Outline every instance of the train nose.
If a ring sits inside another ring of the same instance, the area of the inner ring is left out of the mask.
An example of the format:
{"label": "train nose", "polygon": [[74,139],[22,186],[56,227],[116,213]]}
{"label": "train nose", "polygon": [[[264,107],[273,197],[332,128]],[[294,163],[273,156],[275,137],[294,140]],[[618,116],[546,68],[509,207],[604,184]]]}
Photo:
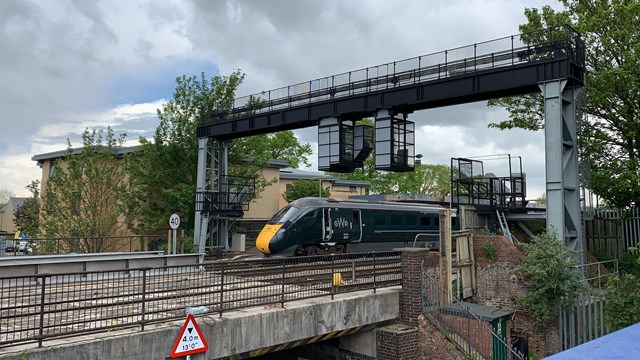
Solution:
{"label": "train nose", "polygon": [[256,246],[259,251],[265,254],[269,254],[271,252],[269,249],[269,244],[274,237],[276,233],[282,226],[282,224],[271,225],[267,224],[262,230],[258,236],[256,240]]}

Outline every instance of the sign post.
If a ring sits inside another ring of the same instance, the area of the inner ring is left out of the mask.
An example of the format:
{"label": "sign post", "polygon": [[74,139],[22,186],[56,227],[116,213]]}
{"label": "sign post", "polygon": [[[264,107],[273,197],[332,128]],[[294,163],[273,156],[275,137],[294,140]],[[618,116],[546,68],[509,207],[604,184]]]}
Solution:
{"label": "sign post", "polygon": [[188,314],[187,318],[174,345],[170,355],[171,358],[174,358],[186,356],[188,357],[193,354],[204,352],[208,351],[208,345],[193,315],[192,314]]}
{"label": "sign post", "polygon": [[177,230],[180,224],[180,218],[178,214],[175,213],[170,216],[169,221],[169,225],[172,230],[173,240],[173,245],[172,247],[173,253],[175,256],[177,249]]}

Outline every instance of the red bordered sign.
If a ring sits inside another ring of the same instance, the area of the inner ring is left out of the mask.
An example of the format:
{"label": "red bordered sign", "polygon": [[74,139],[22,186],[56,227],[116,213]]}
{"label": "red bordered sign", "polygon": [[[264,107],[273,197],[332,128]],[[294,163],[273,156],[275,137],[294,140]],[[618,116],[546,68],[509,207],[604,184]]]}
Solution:
{"label": "red bordered sign", "polygon": [[174,344],[173,349],[170,355],[171,358],[175,358],[198,353],[204,352],[208,350],[208,345],[203,335],[192,314],[188,314],[187,318],[183,326],[179,336]]}

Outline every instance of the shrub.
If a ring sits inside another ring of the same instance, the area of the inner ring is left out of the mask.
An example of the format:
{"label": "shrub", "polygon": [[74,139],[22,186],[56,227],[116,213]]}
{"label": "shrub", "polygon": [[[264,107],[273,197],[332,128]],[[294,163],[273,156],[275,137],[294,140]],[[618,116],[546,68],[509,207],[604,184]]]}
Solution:
{"label": "shrub", "polygon": [[555,317],[560,306],[571,306],[575,294],[579,286],[580,273],[572,266],[576,264],[574,254],[564,246],[563,242],[556,239],[556,234],[545,233],[534,237],[532,243],[520,245],[527,256],[524,262],[517,267],[517,271],[522,275],[526,284],[530,287],[531,291],[524,295],[520,299],[526,310],[532,317],[539,320],[538,325],[543,326]]}
{"label": "shrub", "polygon": [[491,243],[487,242],[483,242],[480,246],[482,256],[487,259],[492,261],[496,259],[497,253],[497,251],[495,245]]}

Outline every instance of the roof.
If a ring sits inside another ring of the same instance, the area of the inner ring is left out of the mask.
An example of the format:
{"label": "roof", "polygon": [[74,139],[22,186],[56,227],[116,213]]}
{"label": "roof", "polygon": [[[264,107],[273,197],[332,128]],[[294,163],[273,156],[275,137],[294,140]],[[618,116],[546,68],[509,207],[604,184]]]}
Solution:
{"label": "roof", "polygon": [[[38,165],[42,165],[43,162],[47,160],[53,160],[61,158],[64,158],[69,150],[63,150],[52,152],[33,155],[31,159],[33,161],[37,161]],[[139,145],[134,145],[136,146],[121,147],[117,147],[114,153],[118,155],[123,155],[132,153],[142,147]],[[267,164],[272,167],[280,168],[284,168],[289,165],[286,160],[270,159]],[[77,148],[72,148],[71,150],[73,154],[79,154],[83,151],[84,147],[79,147]],[[243,159],[243,160],[248,162],[252,161],[251,157]]]}
{"label": "roof", "polygon": [[[65,157],[69,150],[69,149],[52,152],[33,155],[31,159],[33,161],[37,161],[40,166],[44,160],[52,160],[61,158]],[[114,153],[118,155],[122,155],[134,152],[140,145],[124,147],[116,147]],[[78,148],[72,148],[71,151],[74,154],[80,154],[84,150],[83,146]]]}
{"label": "roof", "polygon": [[640,342],[637,341],[640,336],[640,323],[636,324],[572,348],[546,358],[550,360],[587,359],[596,359],[600,360],[615,359],[637,359],[640,352]]}
{"label": "roof", "polygon": [[490,323],[498,319],[510,317],[515,311],[506,310],[485,305],[465,302],[466,303],[454,303],[440,308],[440,311],[444,313],[453,314],[460,316],[465,316],[470,317],[469,313],[471,313],[481,320]]}

